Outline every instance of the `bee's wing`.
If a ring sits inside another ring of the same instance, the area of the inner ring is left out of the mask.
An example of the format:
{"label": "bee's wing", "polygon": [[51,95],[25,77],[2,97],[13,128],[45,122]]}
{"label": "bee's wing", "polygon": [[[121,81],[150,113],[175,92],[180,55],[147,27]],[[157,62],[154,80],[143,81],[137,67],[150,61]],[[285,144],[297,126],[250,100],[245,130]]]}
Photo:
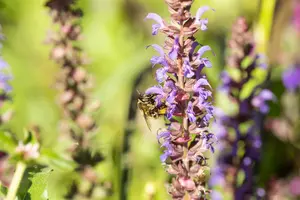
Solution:
{"label": "bee's wing", "polygon": [[143,111],[143,116],[147,125],[148,128],[151,132],[151,126],[149,120],[149,119]]}

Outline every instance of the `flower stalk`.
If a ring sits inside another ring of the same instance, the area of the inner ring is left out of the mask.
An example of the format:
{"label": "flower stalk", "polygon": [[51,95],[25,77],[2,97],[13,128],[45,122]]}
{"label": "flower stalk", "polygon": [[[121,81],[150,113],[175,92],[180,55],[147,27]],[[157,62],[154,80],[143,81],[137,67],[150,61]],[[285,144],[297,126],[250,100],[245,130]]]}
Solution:
{"label": "flower stalk", "polygon": [[17,164],[15,173],[14,174],[12,181],[11,181],[9,189],[6,197],[5,200],[15,200],[16,198],[17,192],[18,190],[22,179],[25,171],[26,169],[26,165],[23,161],[19,161]]}

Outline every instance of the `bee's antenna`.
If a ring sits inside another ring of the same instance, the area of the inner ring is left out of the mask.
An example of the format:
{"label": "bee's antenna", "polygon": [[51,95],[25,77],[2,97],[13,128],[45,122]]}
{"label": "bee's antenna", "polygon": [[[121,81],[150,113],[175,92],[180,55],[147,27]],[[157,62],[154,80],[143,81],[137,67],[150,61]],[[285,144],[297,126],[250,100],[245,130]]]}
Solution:
{"label": "bee's antenna", "polygon": [[140,90],[136,90],[139,96],[140,95],[142,94],[138,91]]}

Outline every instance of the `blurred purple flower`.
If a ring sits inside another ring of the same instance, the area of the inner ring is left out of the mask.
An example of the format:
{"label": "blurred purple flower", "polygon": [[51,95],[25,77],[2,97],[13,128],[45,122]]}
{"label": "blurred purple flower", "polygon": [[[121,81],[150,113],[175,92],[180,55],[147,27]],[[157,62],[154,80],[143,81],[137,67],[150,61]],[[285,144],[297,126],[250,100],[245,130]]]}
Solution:
{"label": "blurred purple flower", "polygon": [[[248,32],[248,30],[245,18],[239,18],[233,26],[232,38],[229,43],[233,49],[230,56],[227,60],[230,67],[234,67],[239,74],[239,79],[234,78],[226,71],[222,72],[221,77],[222,84],[218,90],[226,92],[228,99],[238,108],[236,112],[229,114],[225,114],[221,109],[216,109],[215,116],[215,122],[213,126],[219,141],[221,149],[219,156],[216,162],[216,173],[213,169],[213,173],[217,176],[213,176],[210,182],[212,187],[218,186],[223,187],[225,181],[226,187],[234,193],[233,199],[246,199],[256,196],[254,171],[253,168],[260,158],[260,150],[262,144],[260,134],[261,129],[260,125],[262,117],[269,112],[269,107],[266,101],[274,101],[275,97],[271,91],[262,87],[262,85],[257,85],[246,98],[241,98],[241,91],[249,81],[253,80],[252,72],[256,69],[262,67],[261,58],[255,51],[253,40],[249,39],[252,33]],[[238,185],[235,184],[238,178],[236,174],[240,171],[245,174],[245,180]],[[240,66],[248,56],[252,56],[254,60],[246,66]],[[247,52],[241,56],[235,52]],[[253,48],[251,51],[247,51],[249,46]],[[243,151],[242,156],[237,152]],[[230,180],[227,178],[230,176]]]}
{"label": "blurred purple flower", "polygon": [[10,92],[12,89],[12,88],[9,82],[12,78],[11,74],[10,76],[9,68],[8,64],[4,61],[2,57],[0,57],[0,90],[1,88],[3,92],[6,93]]}
{"label": "blurred purple flower", "polygon": [[269,107],[266,101],[275,101],[275,99],[276,99],[274,95],[270,90],[264,89],[258,95],[253,98],[251,103],[252,103],[253,106],[259,109],[261,113],[265,114],[269,112]]}
{"label": "blurred purple flower", "polygon": [[211,196],[211,200],[223,200],[224,199],[221,193],[217,191],[212,191]]}
{"label": "blurred purple flower", "polygon": [[300,87],[300,66],[295,66],[297,67],[292,67],[286,70],[283,74],[282,78],[284,86],[290,91],[294,92],[296,89]]}

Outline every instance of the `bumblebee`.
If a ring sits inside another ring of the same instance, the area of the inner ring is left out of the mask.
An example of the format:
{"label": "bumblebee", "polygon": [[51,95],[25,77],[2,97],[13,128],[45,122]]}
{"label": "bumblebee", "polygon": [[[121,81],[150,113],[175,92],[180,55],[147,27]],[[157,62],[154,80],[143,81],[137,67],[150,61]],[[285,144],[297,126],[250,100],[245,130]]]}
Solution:
{"label": "bumblebee", "polygon": [[151,117],[156,119],[160,117],[160,116],[164,116],[167,110],[167,106],[163,103],[161,105],[157,106],[155,101],[156,95],[152,94],[139,94],[138,100],[137,103],[138,107],[143,113],[143,115],[149,129],[151,130],[148,118]]}

